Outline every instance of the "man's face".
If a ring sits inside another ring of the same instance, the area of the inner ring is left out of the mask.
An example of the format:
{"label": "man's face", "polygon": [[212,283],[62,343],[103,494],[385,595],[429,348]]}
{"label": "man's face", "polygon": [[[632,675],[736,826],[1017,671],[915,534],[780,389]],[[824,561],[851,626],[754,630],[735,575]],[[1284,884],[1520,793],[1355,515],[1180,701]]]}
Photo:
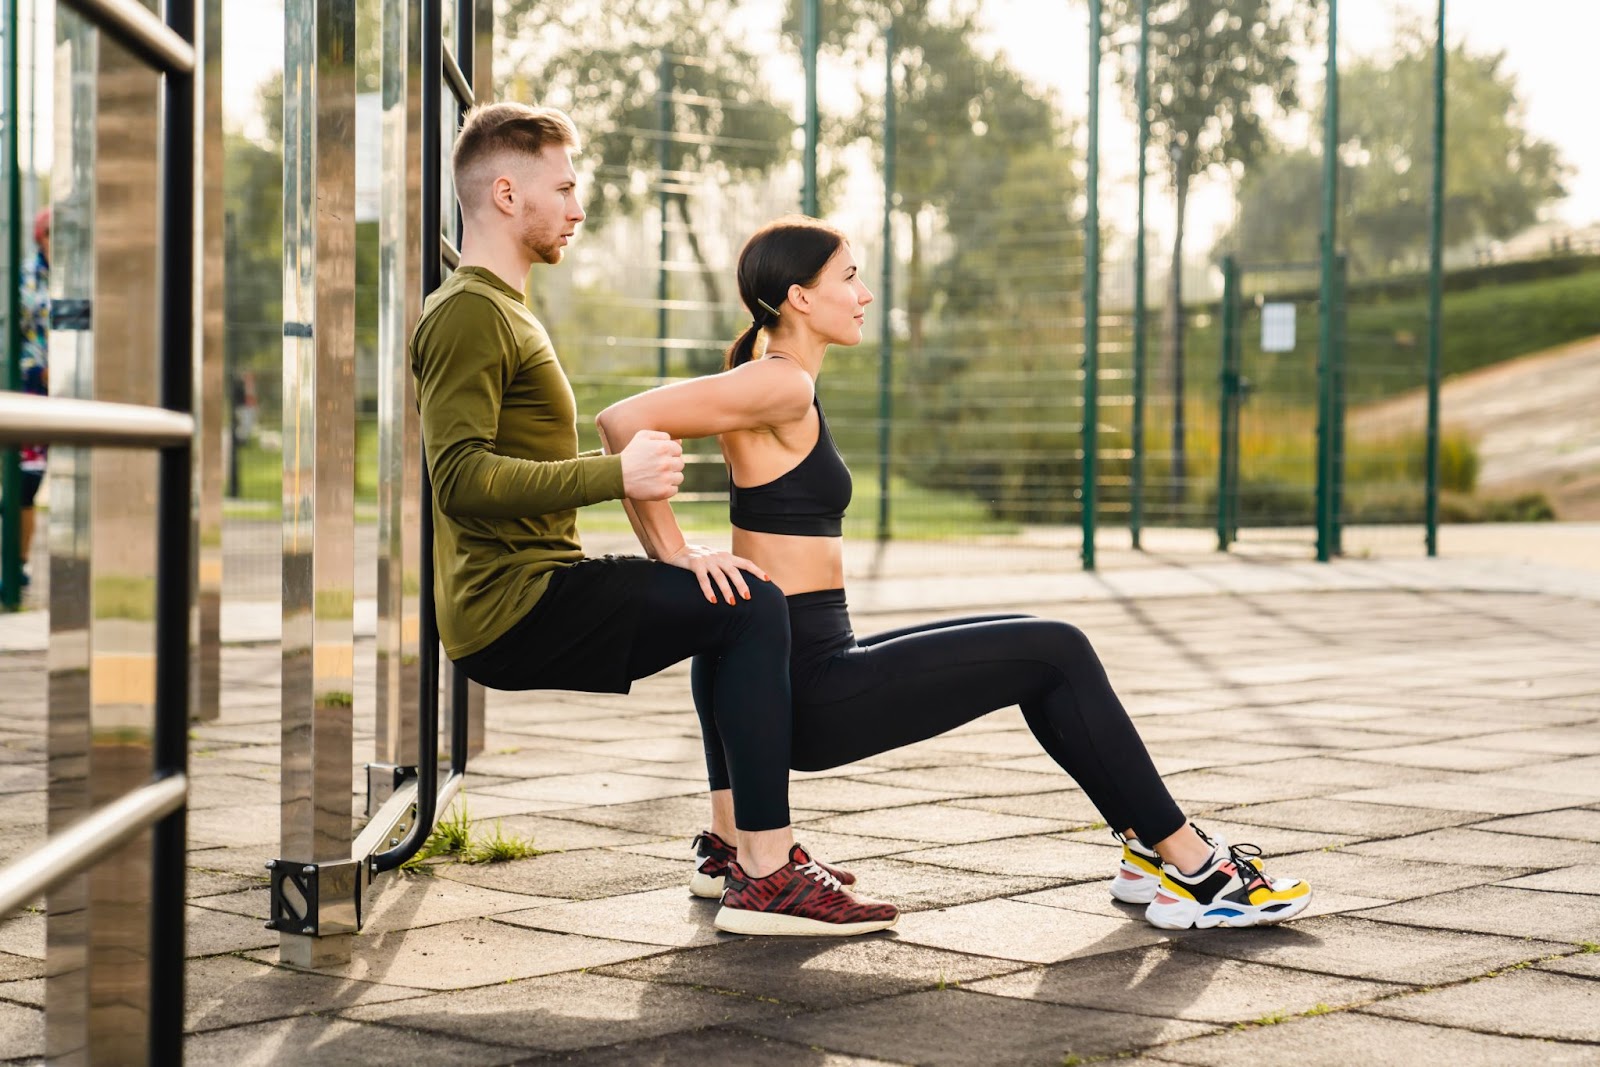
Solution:
{"label": "man's face", "polygon": [[521,210],[518,219],[520,241],[531,258],[552,265],[560,262],[566,246],[585,216],[579,201],[576,174],[569,149],[560,145],[547,145],[535,156],[529,157],[517,177]]}

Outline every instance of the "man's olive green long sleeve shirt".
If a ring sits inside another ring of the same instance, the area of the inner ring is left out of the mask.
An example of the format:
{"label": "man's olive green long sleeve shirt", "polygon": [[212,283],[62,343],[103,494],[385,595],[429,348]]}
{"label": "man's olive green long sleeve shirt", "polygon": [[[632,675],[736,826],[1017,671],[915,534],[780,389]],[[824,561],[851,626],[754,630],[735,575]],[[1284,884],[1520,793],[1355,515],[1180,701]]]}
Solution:
{"label": "man's olive green long sleeve shirt", "polygon": [[620,455],[579,454],[575,397],[544,328],[525,306],[520,293],[485,268],[463,266],[428,297],[411,339],[410,358],[416,380],[424,446],[433,487],[435,587],[439,633],[447,654],[454,660],[485,648],[527,614],[546,589],[552,571],[582,559],[575,508],[624,495]]}

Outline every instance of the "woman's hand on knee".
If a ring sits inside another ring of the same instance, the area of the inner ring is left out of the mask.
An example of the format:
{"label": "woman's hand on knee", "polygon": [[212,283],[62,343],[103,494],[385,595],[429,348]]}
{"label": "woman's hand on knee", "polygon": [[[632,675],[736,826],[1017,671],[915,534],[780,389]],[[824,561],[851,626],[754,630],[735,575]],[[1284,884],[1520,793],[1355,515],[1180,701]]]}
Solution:
{"label": "woman's hand on knee", "polygon": [[719,591],[726,604],[734,604],[736,594],[739,599],[749,600],[751,595],[747,584],[741,572],[748,572],[765,581],[771,581],[765,571],[753,562],[730,552],[712,549],[702,545],[686,544],[676,552],[660,561],[695,573],[707,601],[716,603]]}

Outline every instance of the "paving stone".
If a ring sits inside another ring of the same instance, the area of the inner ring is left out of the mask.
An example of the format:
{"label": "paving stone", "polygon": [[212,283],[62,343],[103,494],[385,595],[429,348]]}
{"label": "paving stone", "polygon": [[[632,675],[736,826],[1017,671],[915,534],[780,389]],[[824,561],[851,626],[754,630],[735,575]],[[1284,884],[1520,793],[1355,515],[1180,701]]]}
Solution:
{"label": "paving stone", "polygon": [[1331,756],[1312,756],[1264,765],[1245,765],[1226,768],[1224,773],[1250,778],[1263,778],[1274,781],[1293,781],[1319,785],[1340,786],[1346,789],[1370,788],[1415,782],[1449,779],[1453,773],[1434,769],[1405,766],[1392,766]]}
{"label": "paving stone", "polygon": [[192,811],[188,814],[188,838],[191,844],[238,846],[258,845],[265,851],[275,855],[280,839],[281,805],[275,802],[268,804],[251,804],[209,808]]}
{"label": "paving stone", "polygon": [[0,922],[0,951],[11,955],[43,960],[45,955],[45,917],[42,911],[32,911]]}
{"label": "paving stone", "polygon": [[492,1034],[496,1041],[534,1050],[573,1050],[726,1024],[736,1024],[778,1013],[775,1006],[758,1000],[678,986],[589,973],[572,973],[398,1002],[363,1006],[343,1011],[343,1016],[467,1039]]}
{"label": "paving stone", "polygon": [[1441,863],[1479,863],[1490,861],[1499,864],[1542,870],[1579,863],[1600,862],[1600,844],[1488,832],[1478,829],[1448,828],[1419,835],[1350,845],[1348,850],[1357,854],[1422,860]]}
{"label": "paving stone", "polygon": [[831,1053],[740,1031],[710,1029],[615,1045],[608,1045],[573,1053],[554,1053],[535,1056],[519,1062],[519,1067],[544,1067],[557,1064],[596,1067],[679,1067],[684,1064],[745,1064],[778,1063],[800,1067],[899,1067],[888,1061]]}
{"label": "paving stone", "polygon": [[44,975],[44,967],[42,959],[0,951],[0,981],[10,981],[35,978]]}
{"label": "paving stone", "polygon": [[[359,935],[350,964],[310,968],[306,972],[423,990],[465,989],[604,965],[660,952],[659,946],[532,930],[484,919],[473,919],[419,929]],[[249,954],[252,959],[276,964],[278,952],[274,949]]]}
{"label": "paving stone", "polygon": [[952,844],[988,841],[1056,831],[1063,827],[1062,821],[1019,816],[934,804],[918,804],[884,811],[859,812],[797,822],[797,831],[814,829],[835,833]]}
{"label": "paving stone", "polygon": [[1514,751],[1542,753],[1561,756],[1588,755],[1600,754],[1600,727],[1591,722],[1570,725],[1545,727],[1541,729],[1515,729],[1503,733],[1479,736],[1465,743],[1475,746]]}
{"label": "paving stone", "polygon": [[1297,758],[1316,755],[1318,751],[1315,747],[1303,745],[1270,745],[1230,739],[1213,739],[1201,741],[1173,742],[1153,744],[1148,746],[1163,774],[1175,772],[1162,763],[1162,757],[1171,756],[1180,757],[1191,765],[1185,769],[1195,769],[1212,767],[1227,768],[1242,764],[1268,765]]}
{"label": "paving stone", "polygon": [[1232,805],[1254,804],[1319,796],[1336,791],[1339,787],[1321,783],[1306,782],[1291,776],[1276,778],[1246,778],[1227,771],[1196,770],[1166,777],[1164,781],[1171,795],[1181,803],[1188,804],[1195,802]]}
{"label": "paving stone", "polygon": [[873,781],[882,784],[937,791],[949,795],[992,796],[1050,792],[1060,790],[1064,784],[1064,774],[1052,761],[1049,771],[1042,773],[972,765],[968,756],[967,764],[960,766],[884,772],[873,776]]}
{"label": "paving stone", "polygon": [[423,1063],[445,1067],[491,1067],[516,1061],[523,1054],[514,1048],[454,1037],[446,1038],[423,1032],[314,1016],[303,1016],[208,1032],[189,1037],[185,1042],[185,1059],[194,1064],[227,1064],[231,1067],[272,1067],[281,1063],[337,1064],[341,1067],[391,1067],[398,1063]]}
{"label": "paving stone", "polygon": [[1221,1023],[1247,1022],[1272,1014],[1294,1014],[1320,1007],[1339,1007],[1366,1002],[1403,988],[1390,984],[1338,978],[1179,951],[1167,945],[1154,945],[1015,972],[966,985],[967,989],[1028,1000],[1128,1012],[1157,1017]]}
{"label": "paving stone", "polygon": [[1492,820],[1471,825],[1473,829],[1505,833],[1600,843],[1600,819],[1596,819],[1593,811],[1572,807],[1559,810]]}
{"label": "paving stone", "polygon": [[1363,751],[1349,751],[1342,754],[1343,758],[1457,771],[1489,771],[1524,766],[1548,758],[1538,754],[1477,748],[1463,742],[1446,741]]}
{"label": "paving stone", "polygon": [[1029,876],[1065,881],[1094,879],[1108,876],[1115,871],[1120,853],[1109,846],[1045,837],[1021,837],[1007,840],[948,846],[903,853],[896,858],[900,861],[996,874]]}
{"label": "paving stone", "polygon": [[897,809],[951,798],[959,795],[952,792],[900,787],[867,780],[844,778],[829,778],[792,783],[790,789],[791,804],[808,809],[833,812],[860,812],[874,810]]}
{"label": "paving stone", "polygon": [[714,946],[660,955],[598,969],[600,973],[709,989],[778,1002],[790,1008],[829,1008],[973,981],[1018,969],[1019,963],[916,945],[890,934],[846,939],[806,938],[723,938]]}
{"label": "paving stone", "polygon": [[191,1033],[295,1016],[330,1013],[356,1005],[419,996],[418,990],[309,973],[230,956],[191,961],[186,969],[186,1030]]}
{"label": "paving stone", "polygon": [[511,784],[491,787],[477,791],[481,794],[526,799],[545,800],[574,805],[598,805],[625,804],[658,798],[704,792],[704,786],[680,780],[616,772],[598,772],[527,779]]}
{"label": "paving stone", "polygon": [[[703,796],[680,795],[635,803],[596,807],[575,806],[559,817],[576,822],[646,833],[663,837],[691,836],[709,824],[710,808],[708,800]],[[819,817],[825,813],[791,807],[791,819],[797,823]]]}
{"label": "paving stone", "polygon": [[1487,979],[1388,999],[1368,1006],[1364,1011],[1376,1015],[1488,1033],[1576,1041],[1600,1042],[1600,984],[1587,979],[1524,970]]}
{"label": "paving stone", "polygon": [[264,919],[224,913],[190,905],[186,908],[186,952],[190,959],[243,951],[278,944],[279,936],[275,931],[264,929]]}
{"label": "paving stone", "polygon": [[1573,798],[1562,794],[1489,787],[1470,781],[1418,783],[1337,793],[1329,797],[1329,801],[1348,801],[1375,804],[1412,806],[1423,809],[1451,809],[1459,811],[1479,811],[1507,815],[1553,810],[1569,806]]}
{"label": "paving stone", "polygon": [[1480,817],[1470,812],[1371,803],[1322,797],[1315,799],[1284,801],[1238,807],[1229,810],[1228,816],[1261,825],[1364,837],[1387,837],[1421,832],[1475,821]]}
{"label": "paving stone", "polygon": [[1293,1064],[1297,1067],[1348,1067],[1353,1063],[1379,1062],[1396,1064],[1446,1063],[1456,1067],[1505,1067],[1512,1064],[1558,1065],[1562,1067],[1600,1064],[1600,1050],[1535,1040],[1501,1037],[1351,1013],[1341,1013],[1226,1033],[1165,1046],[1153,1053],[1159,1060],[1205,1067],[1233,1067],[1241,1062]]}
{"label": "paving stone", "polygon": [[1527,873],[1527,868],[1458,864],[1437,864],[1418,860],[1400,864],[1391,859],[1359,855],[1347,849],[1313,851],[1271,857],[1268,870],[1308,881],[1316,890],[1336,887],[1342,891],[1385,900],[1391,902],[1501,881]]}
{"label": "paving stone", "polygon": [[993,874],[921,863],[910,863],[893,857],[848,863],[849,868],[857,877],[865,895],[895,903],[904,912],[946,907],[1039,890],[1056,883],[1059,879],[1012,873]]}
{"label": "paving stone", "polygon": [[667,888],[594,900],[558,903],[500,914],[496,918],[502,922],[532,928],[675,947],[712,944],[726,937],[711,926],[719,903],[690,896],[686,877],[681,884]]}
{"label": "paving stone", "polygon": [[[576,822],[557,816],[553,817],[539,814],[489,815],[480,816],[476,798],[468,810],[476,825],[490,831],[496,824],[504,835],[529,840],[538,848],[545,852],[628,846],[658,840],[657,835],[590,825]],[[687,849],[688,837],[679,840],[680,852]]]}
{"label": "paving stone", "polygon": [[1203,1024],[1031,1002],[949,988],[780,1020],[765,1020],[748,1028],[810,1046],[844,1053],[923,1064],[929,1067],[1060,1063],[1071,1056],[1089,1056],[1135,1050],[1206,1031]]}
{"label": "paving stone", "polygon": [[43,1056],[45,1035],[44,1011],[37,1009],[0,1001],[0,1050],[0,1054],[8,1057],[28,1058]]}
{"label": "paving stone", "polygon": [[0,982],[0,1000],[7,1001],[27,1007],[43,1008],[45,1001],[45,982],[43,978],[31,978],[16,981]]}
{"label": "paving stone", "polygon": [[1439,929],[1471,931],[1576,943],[1600,934],[1600,897],[1493,886],[1480,886],[1381,907],[1359,914],[1359,918]]}
{"label": "paving stone", "polygon": [[611,849],[587,849],[547,854],[528,859],[492,864],[447,864],[435,869],[436,877],[504,891],[551,898],[590,899],[639,890],[683,884],[687,865]]}
{"label": "paving stone", "polygon": [[1584,864],[1505,880],[1497,884],[1513,888],[1591,895],[1600,895],[1600,864]]}
{"label": "paving stone", "polygon": [[1600,757],[1592,756],[1563,760],[1547,756],[1534,757],[1534,763],[1484,778],[1485,784],[1498,787],[1562,793],[1574,797],[1574,803],[1591,803],[1600,799]]}
{"label": "paving stone", "polygon": [[629,760],[576,753],[569,750],[557,751],[522,738],[522,746],[513,751],[498,751],[474,757],[470,765],[475,773],[514,778],[531,778],[618,770],[629,765]]}
{"label": "paving stone", "polygon": [[1544,961],[1536,965],[1535,969],[1560,973],[1600,980],[1600,949],[1586,949],[1574,954],[1568,955],[1557,959]]}
{"label": "paving stone", "polygon": [[907,942],[1025,962],[1047,963],[1165,941],[1165,933],[1143,922],[1131,922],[1004,899],[998,899],[903,915],[897,928],[899,938]]}
{"label": "paving stone", "polygon": [[[499,891],[425,873],[400,872],[384,877],[366,897],[362,925],[369,930],[413,929],[472,917],[496,915],[556,902],[556,898]],[[193,899],[195,905],[212,910],[246,916],[263,922],[269,917],[270,897],[265,886],[243,892]]]}
{"label": "paving stone", "polygon": [[1063,823],[1069,826],[1086,826],[1102,823],[1102,816],[1080,789],[1072,788],[1053,792],[992,797],[969,798],[947,801],[943,806],[1054,820],[1058,827]]}
{"label": "paving stone", "polygon": [[1204,932],[1206,936],[1187,936],[1180,943],[1183,950],[1334,975],[1408,984],[1432,984],[1474,977],[1511,964],[1529,961],[1563,951],[1563,946],[1554,942],[1386,924],[1346,915],[1292,921],[1278,926]]}

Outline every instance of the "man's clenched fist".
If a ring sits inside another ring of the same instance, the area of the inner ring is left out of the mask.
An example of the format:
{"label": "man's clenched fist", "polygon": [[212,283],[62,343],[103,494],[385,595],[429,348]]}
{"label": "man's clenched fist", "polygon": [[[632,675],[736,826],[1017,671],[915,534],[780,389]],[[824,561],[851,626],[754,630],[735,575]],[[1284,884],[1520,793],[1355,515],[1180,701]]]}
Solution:
{"label": "man's clenched fist", "polygon": [[625,496],[631,499],[647,501],[666,500],[674,496],[683,480],[684,463],[681,443],[673,440],[665,432],[641,429],[621,452]]}

